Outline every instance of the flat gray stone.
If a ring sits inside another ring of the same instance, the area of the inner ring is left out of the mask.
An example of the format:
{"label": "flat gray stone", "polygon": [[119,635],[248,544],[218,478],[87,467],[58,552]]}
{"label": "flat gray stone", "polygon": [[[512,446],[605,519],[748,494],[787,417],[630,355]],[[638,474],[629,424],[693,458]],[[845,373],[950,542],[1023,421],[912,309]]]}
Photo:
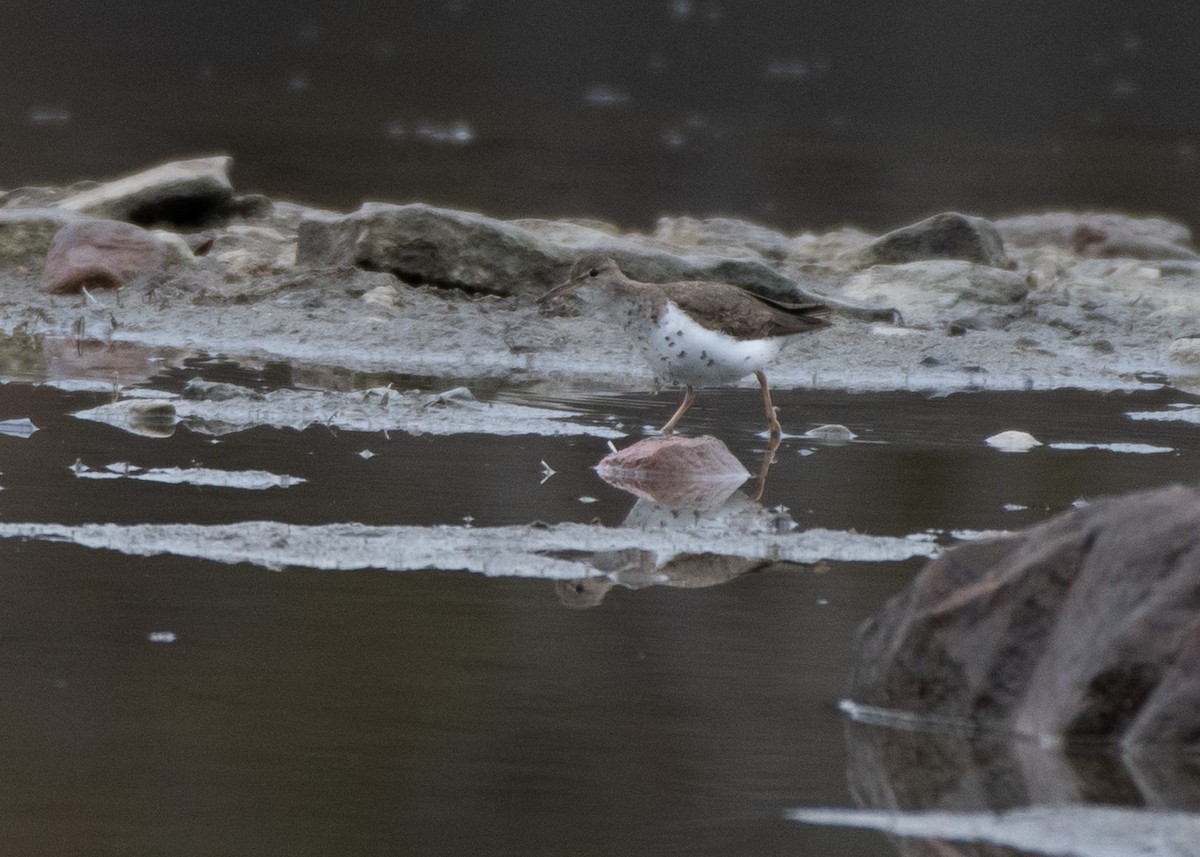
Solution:
{"label": "flat gray stone", "polygon": [[117,179],[105,182],[94,188],[68,197],[58,204],[64,209],[104,218],[148,224],[163,222],[183,224],[200,224],[216,218],[221,210],[232,198],[233,189],[229,176],[232,158],[228,156],[214,156],[167,163]]}
{"label": "flat gray stone", "polygon": [[961,314],[964,305],[1001,305],[1017,303],[1030,292],[1025,277],[1013,271],[956,260],[933,260],[897,265],[876,265],[850,277],[839,296],[869,304],[895,307],[907,323],[935,323],[949,320],[950,315]]}
{"label": "flat gray stone", "polygon": [[722,255],[756,254],[762,258],[779,261],[789,256],[791,238],[769,228],[735,218],[722,218],[660,217],[656,222],[654,237],[658,240],[684,247]]}

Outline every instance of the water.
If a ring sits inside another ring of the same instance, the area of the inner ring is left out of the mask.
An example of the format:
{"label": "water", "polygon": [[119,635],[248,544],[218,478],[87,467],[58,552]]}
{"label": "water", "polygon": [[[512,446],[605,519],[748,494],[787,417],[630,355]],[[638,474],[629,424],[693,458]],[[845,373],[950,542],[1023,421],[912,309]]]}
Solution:
{"label": "water", "polygon": [[406,4],[289,2],[221,3],[202,12],[147,2],[88,8],[58,2],[0,4],[6,83],[0,90],[0,188],[106,177],[163,159],[216,150],[234,154],[237,187],[346,209],[365,199],[430,202],[506,216],[599,216],[631,228],[647,228],[660,213],[739,216],[794,230],[852,224],[883,230],[947,208],[994,217],[1028,209],[1100,207],[1170,215],[1200,224],[1200,104],[1193,60],[1191,3],[1172,0],[1144,9],[1118,4],[1052,6],[1031,2],[953,7],[929,0],[883,9],[867,1],[806,3],[626,1],[570,10],[546,0],[499,5],[471,0],[425,0]]}
{"label": "water", "polygon": [[[836,709],[857,625],[910,580],[922,561],[750,563],[716,586],[702,576],[665,585],[614,585],[592,609],[567,609],[553,581],[452,572],[327,571],[199,560],[185,548],[144,557],[55,540],[3,538],[0,586],[0,759],[0,836],[13,853],[174,854],[880,854],[891,850],[881,833],[794,824],[782,816],[794,806],[850,807],[878,793],[879,764],[864,762],[874,745]],[[0,419],[30,418],[39,430],[27,438],[0,436],[0,522],[230,525],[259,520],[289,524],[448,525],[476,530],[541,521],[621,526],[635,499],[601,481],[590,468],[607,450],[603,438],[444,436],[257,428],[213,438],[181,426],[168,438],[145,437],[69,416],[110,397],[11,382],[0,387]],[[899,536],[1019,526],[1043,519],[1082,498],[1200,477],[1200,441],[1187,423],[1132,421],[1124,415],[1193,401],[1164,390],[1122,395],[965,393],[942,397],[802,391],[778,393],[785,425],[843,422],[861,437],[842,446],[784,439],[759,503],[809,527]],[[112,464],[264,471],[307,479],[288,488],[253,490],[80,478],[75,470]],[[716,433],[755,472],[763,452],[754,390],[705,393],[687,419],[689,433]],[[584,423],[633,426],[662,422],[675,397],[564,395],[554,400],[517,390],[497,390],[499,399],[571,407]],[[1045,442],[1144,443],[1173,450],[1157,454],[1042,448],[1018,455],[992,451],[982,439],[1010,427],[1024,429]],[[278,365],[256,374],[219,361],[178,361],[151,382],[168,388],[197,373],[263,385],[289,375]],[[1135,804],[1142,800],[1093,773],[1083,777],[1093,801]],[[1185,780],[1175,780],[1170,808],[1196,810]]]}

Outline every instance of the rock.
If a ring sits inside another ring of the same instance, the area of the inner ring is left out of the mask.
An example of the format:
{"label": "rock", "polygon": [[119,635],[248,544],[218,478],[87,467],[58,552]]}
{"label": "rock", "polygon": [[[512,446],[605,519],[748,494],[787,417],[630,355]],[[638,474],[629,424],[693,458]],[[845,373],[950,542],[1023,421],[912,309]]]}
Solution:
{"label": "rock", "polygon": [[611,255],[628,276],[651,282],[705,279],[723,281],[786,300],[802,297],[794,282],[757,259],[730,259],[713,255],[678,255],[646,239],[616,237],[598,229],[562,221],[553,227],[541,220],[535,231],[516,224],[468,212],[437,208],[422,204],[398,205],[368,203],[348,216],[314,211],[302,220],[299,231],[298,263],[334,267],[351,266],[392,273],[406,281],[487,293],[541,295],[558,282],[575,259],[590,252]]}
{"label": "rock", "polygon": [[77,292],[82,288],[115,288],[125,284],[138,274],[164,270],[168,257],[167,249],[152,233],[128,223],[108,220],[85,220],[64,226],[56,235],[48,253],[42,275],[41,286],[43,291],[56,294]]}
{"label": "rock", "polygon": [[645,439],[605,457],[596,467],[597,474],[609,484],[670,509],[687,509],[695,511],[708,511],[720,507],[749,476],[748,472],[723,442],[711,436],[692,438],[668,436]]}
{"label": "rock", "polygon": [[773,230],[741,220],[729,218],[698,219],[687,217],[659,217],[653,238],[685,248],[692,248],[727,256],[734,256],[749,253],[755,254],[765,259],[783,260],[789,254],[790,238]]}
{"label": "rock", "polygon": [[93,189],[70,196],[59,203],[62,208],[99,217],[130,221],[144,225],[163,223],[179,225],[200,225],[221,219],[224,207],[230,202],[233,190],[229,175],[232,159],[228,156],[217,156],[168,163],[118,179],[106,182]]}
{"label": "rock", "polygon": [[806,431],[802,436],[805,438],[820,441],[831,444],[837,444],[846,443],[854,439],[858,436],[845,426],[840,424],[825,424]]}
{"label": "rock", "polygon": [[1025,248],[1055,246],[1067,249],[1077,254],[1097,258],[1127,258],[1165,260],[1196,260],[1200,257],[1191,246],[1192,237],[1189,229],[1182,224],[1160,218],[1101,213],[1048,212],[999,220],[994,224],[1010,246]]}
{"label": "rock", "polygon": [[0,191],[0,208],[46,208],[55,206],[65,198],[98,187],[100,182],[85,180],[62,187],[31,186],[18,188],[8,191]]}
{"label": "rock", "polygon": [[1173,340],[1169,348],[1169,358],[1174,362],[1181,364],[1193,366],[1200,366],[1200,337],[1193,336],[1189,337],[1183,337]]}
{"label": "rock", "polygon": [[244,224],[232,224],[215,235],[206,255],[216,261],[226,273],[238,277],[253,277],[285,272],[295,266],[298,242],[295,235],[289,235],[267,226]]}
{"label": "rock", "polygon": [[960,545],[928,564],[909,587],[860,628],[857,656],[848,691],[855,703],[1006,730],[1045,741],[1070,740],[1117,743],[1127,748],[1157,744],[1200,750],[1200,675],[1194,669],[1200,650],[1200,489],[1176,486],[1097,500],[1020,533]]}
{"label": "rock", "polygon": [[1044,444],[1027,432],[1016,430],[1007,430],[991,436],[985,439],[985,443],[995,449],[1005,452],[1025,452]]}
{"label": "rock", "polygon": [[157,229],[150,232],[160,243],[165,250],[165,267],[189,266],[195,263],[196,258],[191,246],[185,238],[177,233],[166,230]]}
{"label": "rock", "polygon": [[1005,252],[1003,238],[992,223],[982,218],[950,212],[935,215],[919,222],[890,232],[874,240],[859,253],[859,263],[861,267],[883,264],[899,264],[931,259],[957,259],[1000,268],[1009,268],[1013,266]]}
{"label": "rock", "polygon": [[480,407],[478,400],[467,386],[458,386],[433,395],[426,400],[425,407],[452,405],[475,407]]}
{"label": "rock", "polygon": [[543,294],[554,282],[554,275],[566,259],[551,254],[549,244],[523,228],[478,214],[436,208],[422,204],[398,205],[367,203],[350,215],[316,213],[303,219],[299,227],[298,262],[309,265],[350,266],[389,272],[406,281],[461,288],[472,292]]}
{"label": "rock", "polygon": [[393,308],[405,305],[395,284],[388,284],[375,287],[363,294],[362,299],[365,303],[378,307]]}
{"label": "rock", "polygon": [[268,197],[262,194],[252,193],[232,196],[224,206],[225,211],[229,216],[245,219],[262,219],[270,217],[274,211],[275,203]]}
{"label": "rock", "polygon": [[265,396],[254,389],[226,382],[214,382],[206,381],[200,378],[191,378],[184,387],[181,393],[182,398],[189,400],[222,402],[246,400],[261,401],[265,400]]}
{"label": "rock", "polygon": [[84,216],[52,208],[30,208],[26,209],[0,209],[0,266],[23,266],[35,270],[41,267],[57,233],[65,226],[84,220]]}
{"label": "rock", "polygon": [[854,228],[844,227],[827,233],[817,234],[806,232],[790,240],[787,251],[789,259],[794,263],[833,266],[840,270],[855,266],[862,251],[874,240],[874,236]]}
{"label": "rock", "polygon": [[566,218],[559,220],[554,220],[539,218],[519,218],[507,222],[547,238],[557,239],[562,238],[572,239],[584,235],[598,233],[615,237],[621,234],[620,228],[610,222],[589,218]]}
{"label": "rock", "polygon": [[[842,289],[841,296],[871,304],[893,306],[900,312],[906,322],[931,323],[950,319],[945,312],[965,303],[998,305],[1015,303],[1025,298],[1030,288],[1023,277],[1016,272],[955,260],[935,260],[899,265],[876,265],[851,277]],[[954,318],[962,314],[961,308],[953,313]]]}

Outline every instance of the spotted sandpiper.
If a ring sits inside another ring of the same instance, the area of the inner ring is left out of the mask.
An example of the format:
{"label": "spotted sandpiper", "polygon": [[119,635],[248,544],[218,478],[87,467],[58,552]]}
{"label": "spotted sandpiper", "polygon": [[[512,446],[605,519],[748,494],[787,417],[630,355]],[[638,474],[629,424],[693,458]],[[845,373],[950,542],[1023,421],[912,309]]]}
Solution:
{"label": "spotted sandpiper", "polygon": [[716,282],[694,281],[659,284],[639,282],[624,275],[610,257],[586,256],[575,263],[567,280],[544,295],[543,301],[574,293],[630,332],[661,382],[686,388],[683,402],[660,432],[668,436],[695,399],[694,386],[730,384],[753,373],[760,384],[770,435],[779,436],[781,428],[763,368],[792,338],[828,326],[829,306],[817,303],[790,305],[759,297],[732,285]]}

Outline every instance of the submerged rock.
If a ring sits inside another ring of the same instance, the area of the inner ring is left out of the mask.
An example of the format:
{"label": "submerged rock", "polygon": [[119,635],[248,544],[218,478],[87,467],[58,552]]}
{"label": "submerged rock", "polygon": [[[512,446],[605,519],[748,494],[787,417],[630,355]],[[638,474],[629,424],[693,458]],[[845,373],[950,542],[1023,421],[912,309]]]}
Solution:
{"label": "submerged rock", "polygon": [[229,175],[232,159],[228,156],[216,156],[167,163],[114,180],[66,198],[59,203],[62,208],[99,217],[131,221],[145,225],[163,222],[181,225],[199,225],[219,218],[222,210],[232,197],[233,190]]}
{"label": "submerged rock", "polygon": [[929,718],[963,721],[1049,740],[1109,741],[1129,747],[1162,743],[1200,750],[1200,679],[1193,667],[1200,655],[1200,626],[1195,619],[1200,603],[1200,490],[1178,486],[1098,500],[1017,534],[957,546],[926,566],[910,586],[860,629],[856,666],[850,681],[850,695],[855,702]]}
{"label": "submerged rock", "polygon": [[804,433],[802,437],[832,444],[845,443],[855,439],[857,435],[844,425],[838,424],[825,424],[810,429]]}
{"label": "submerged rock", "polygon": [[57,294],[77,292],[84,288],[116,288],[126,284],[137,274],[164,270],[168,260],[168,249],[153,233],[131,224],[118,221],[89,219],[69,224],[57,233],[47,254],[41,280],[42,291]]}
{"label": "submerged rock", "polygon": [[873,241],[859,253],[859,264],[864,267],[881,264],[899,264],[931,259],[956,259],[1001,268],[1011,268],[1012,264],[1005,252],[1004,241],[994,225],[983,218],[948,212],[935,215],[919,222],[890,232]]}
{"label": "submerged rock", "polygon": [[1168,260],[1194,260],[1200,257],[1191,246],[1192,237],[1189,229],[1181,223],[1154,217],[1136,217],[1112,213],[1047,212],[997,220],[995,226],[1010,246],[1024,248],[1050,246],[1060,247],[1082,256],[1096,258],[1126,258]]}
{"label": "submerged rock", "polygon": [[705,511],[720,507],[750,474],[724,443],[708,435],[696,438],[674,436],[647,438],[605,457],[596,467],[599,476],[614,486],[667,508]]}

